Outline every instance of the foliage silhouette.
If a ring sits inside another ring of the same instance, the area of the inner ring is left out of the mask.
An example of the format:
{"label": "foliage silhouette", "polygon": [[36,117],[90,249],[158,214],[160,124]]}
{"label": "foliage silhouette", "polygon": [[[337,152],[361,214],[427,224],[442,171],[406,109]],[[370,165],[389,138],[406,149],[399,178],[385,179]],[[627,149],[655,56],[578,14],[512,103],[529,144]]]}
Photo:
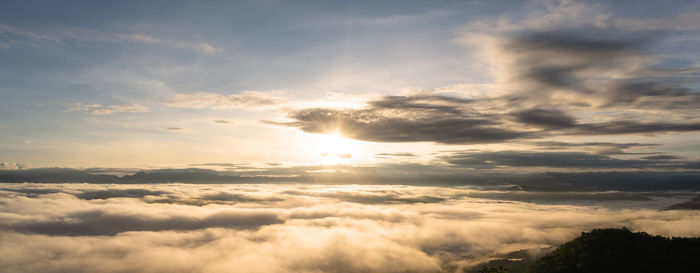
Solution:
{"label": "foliage silhouette", "polygon": [[479,273],[508,273],[508,270],[505,268],[501,266],[497,267],[489,267],[483,266],[485,267],[478,272]]}
{"label": "foliage silhouette", "polygon": [[620,229],[600,229],[589,232],[583,232],[581,236],[562,245],[554,251],[538,260],[528,269],[527,273],[605,273],[609,272],[622,273],[626,272],[643,273],[662,272],[685,273],[698,272],[700,268],[700,238],[671,238],[650,235],[644,232],[632,232],[625,228]]}

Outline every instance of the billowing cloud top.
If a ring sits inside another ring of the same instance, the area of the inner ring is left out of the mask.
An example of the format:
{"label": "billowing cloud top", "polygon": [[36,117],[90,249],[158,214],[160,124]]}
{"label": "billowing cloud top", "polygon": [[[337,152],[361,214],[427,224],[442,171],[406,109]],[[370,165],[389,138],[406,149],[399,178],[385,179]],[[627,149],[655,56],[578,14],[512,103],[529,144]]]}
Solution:
{"label": "billowing cloud top", "polygon": [[562,193],[527,192],[508,190],[478,190],[471,188],[451,188],[388,186],[233,185],[219,186],[170,184],[157,186],[140,185],[36,184],[0,184],[0,202],[3,212],[0,216],[0,250],[6,253],[0,261],[6,272],[90,272],[98,269],[102,272],[141,272],[146,268],[151,272],[229,272],[233,267],[239,272],[443,272],[462,272],[490,259],[509,257],[520,250],[519,259],[531,259],[574,237],[581,231],[599,227],[624,226],[657,234],[679,236],[699,236],[697,226],[700,215],[690,210],[658,210],[693,197],[686,192],[665,194],[608,192]]}

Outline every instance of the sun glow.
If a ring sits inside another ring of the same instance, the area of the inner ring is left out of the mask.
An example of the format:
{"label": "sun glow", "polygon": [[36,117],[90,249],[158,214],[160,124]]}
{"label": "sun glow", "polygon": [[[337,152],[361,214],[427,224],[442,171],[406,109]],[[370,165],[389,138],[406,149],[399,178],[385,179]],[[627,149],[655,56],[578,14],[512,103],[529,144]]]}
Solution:
{"label": "sun glow", "polygon": [[341,164],[350,162],[355,154],[358,150],[357,142],[345,137],[338,131],[334,131],[333,133],[314,135],[312,146],[314,147],[314,151],[321,157],[324,164]]}

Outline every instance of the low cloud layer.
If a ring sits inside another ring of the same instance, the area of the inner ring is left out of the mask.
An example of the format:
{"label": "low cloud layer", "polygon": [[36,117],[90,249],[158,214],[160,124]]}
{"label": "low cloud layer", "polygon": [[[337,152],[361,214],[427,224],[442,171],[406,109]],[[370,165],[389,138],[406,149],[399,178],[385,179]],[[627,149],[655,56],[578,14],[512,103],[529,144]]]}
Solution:
{"label": "low cloud layer", "polygon": [[0,190],[0,254],[0,265],[7,272],[134,272],[148,268],[148,272],[228,272],[233,268],[241,272],[457,272],[488,260],[501,257],[513,251],[529,249],[534,254],[573,238],[581,231],[599,227],[625,226],[655,234],[679,236],[700,236],[695,226],[700,225],[700,214],[691,210],[660,210],[665,207],[693,198],[689,193],[566,193],[550,194],[515,191],[483,191],[470,188],[446,188],[395,186],[227,185],[170,185],[3,184]]}

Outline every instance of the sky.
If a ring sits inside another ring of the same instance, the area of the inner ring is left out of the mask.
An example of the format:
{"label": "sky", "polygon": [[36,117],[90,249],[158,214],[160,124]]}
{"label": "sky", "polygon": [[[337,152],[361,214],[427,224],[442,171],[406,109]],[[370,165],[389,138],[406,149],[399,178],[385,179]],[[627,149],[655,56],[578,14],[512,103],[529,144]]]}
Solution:
{"label": "sky", "polygon": [[351,1],[215,1],[204,3],[185,1],[3,1],[0,11],[0,165],[6,182],[16,177],[45,182],[44,173],[69,172],[89,181],[91,175],[111,176],[111,181],[138,174],[215,172],[215,176],[277,180],[318,181],[333,173],[333,183],[361,175],[366,183],[471,183],[485,176],[505,181],[516,175],[524,177],[559,174],[572,181],[584,176],[650,177],[667,182],[669,188],[695,188],[700,166],[698,70],[700,38],[700,5],[692,1],[618,1],[607,3],[580,1]]}

